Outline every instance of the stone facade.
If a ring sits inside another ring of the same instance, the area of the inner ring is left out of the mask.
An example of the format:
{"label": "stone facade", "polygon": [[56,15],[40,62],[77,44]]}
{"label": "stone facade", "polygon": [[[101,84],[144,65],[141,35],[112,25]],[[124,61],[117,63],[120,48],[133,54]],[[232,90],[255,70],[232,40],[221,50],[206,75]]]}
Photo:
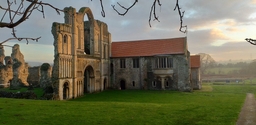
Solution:
{"label": "stone facade", "polygon": [[[176,39],[150,40],[133,41],[113,42],[112,45],[112,54],[111,63],[113,70],[112,81],[114,88],[125,89],[139,89],[162,90],[167,90],[190,91],[194,90],[190,81],[190,53],[187,48],[187,43],[186,38],[174,38]],[[156,45],[157,43],[162,45]],[[163,50],[164,47],[167,50]]]}
{"label": "stone facade", "polygon": [[[65,11],[65,23],[53,23],[52,28],[52,32],[54,39],[54,63],[52,73],[52,80],[55,99],[59,99],[59,100],[75,98],[83,95],[87,92],[89,93],[99,91],[101,91],[110,86],[109,83],[109,57],[111,49],[111,36],[109,32],[106,24],[100,21],[94,19],[93,15],[90,9],[86,7],[81,8],[78,12],[73,7],[68,7],[64,9]],[[88,18],[88,21],[84,21],[84,17],[86,14]]]}
{"label": "stone facade", "polygon": [[[160,56],[162,58],[169,58],[173,61],[171,63],[172,67],[166,68],[159,68],[154,66],[155,60],[159,59],[159,56],[149,57],[145,57],[125,58],[114,58],[113,57],[112,62],[114,66],[113,69],[114,76],[113,74],[113,83],[115,88],[124,89],[139,89],[162,90],[172,90],[187,91],[191,91],[193,90],[190,83],[190,79],[189,72],[190,74],[189,61],[189,56],[183,55],[166,55],[164,56]],[[138,68],[134,68],[133,63],[134,63],[133,59],[139,59],[139,66]],[[120,68],[120,60],[125,60],[125,68]]]}
{"label": "stone facade", "polygon": [[[144,83],[146,82],[144,82],[147,78],[147,71],[148,73],[147,65],[149,60],[148,58],[140,57],[142,58],[112,58],[111,63],[112,61],[111,65],[113,65],[113,72],[112,79],[113,79],[112,83],[114,83],[113,86],[113,88],[118,89],[146,89],[147,87]],[[137,67],[135,69],[133,65],[133,60],[137,60],[137,59],[140,61],[139,66],[135,66]],[[125,67],[123,67],[121,68],[120,60],[124,60],[125,62]]]}

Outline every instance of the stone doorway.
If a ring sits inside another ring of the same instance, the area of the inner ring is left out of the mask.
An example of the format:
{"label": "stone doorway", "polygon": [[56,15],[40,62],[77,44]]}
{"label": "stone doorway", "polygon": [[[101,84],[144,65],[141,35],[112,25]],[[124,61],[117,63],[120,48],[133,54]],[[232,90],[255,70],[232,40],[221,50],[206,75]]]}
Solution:
{"label": "stone doorway", "polygon": [[63,86],[63,100],[70,98],[69,97],[69,86],[68,88],[69,85],[66,81]]}
{"label": "stone doorway", "polygon": [[125,90],[126,88],[126,84],[125,80],[121,80],[120,83],[120,88],[121,90]]}
{"label": "stone doorway", "polygon": [[92,66],[87,66],[84,72],[84,93],[89,93],[93,90],[94,86],[94,77],[95,79],[94,72]]}

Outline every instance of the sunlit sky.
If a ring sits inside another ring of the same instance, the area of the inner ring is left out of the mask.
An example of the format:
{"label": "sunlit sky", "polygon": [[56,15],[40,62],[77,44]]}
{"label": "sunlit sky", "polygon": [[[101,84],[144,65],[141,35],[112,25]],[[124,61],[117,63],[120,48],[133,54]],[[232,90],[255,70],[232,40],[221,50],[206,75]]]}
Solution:
{"label": "sunlit sky", "polygon": [[[172,10],[174,9],[176,0],[161,0],[162,6],[156,9],[160,22],[154,21],[151,22],[152,26],[150,28],[148,22],[150,9],[154,0],[141,0],[124,16],[120,16],[112,9],[111,5],[120,2],[123,6],[128,6],[135,0],[103,0],[106,14],[106,18],[101,16],[101,8],[98,0],[77,0],[73,1],[69,0],[42,0],[43,2],[47,2],[61,9],[70,6],[74,7],[78,10],[82,7],[90,7],[93,13],[95,19],[100,20],[108,24],[109,31],[112,35],[112,41],[122,41],[148,39],[158,39],[179,37],[183,37],[187,36],[188,40],[188,47],[191,54],[206,53],[211,55],[216,61],[235,60],[250,60],[256,58],[256,47],[248,43],[243,39],[248,38],[256,38],[256,0],[180,0],[180,5],[185,12],[184,20],[184,24],[188,26],[188,33],[186,34],[179,32],[179,27],[180,25],[178,12]],[[52,9],[48,7],[45,7],[45,20],[39,12],[34,12],[28,20],[17,27],[17,36],[24,37],[42,37],[37,43],[32,41],[27,45],[25,40],[21,42],[15,41],[9,41],[4,45],[13,45],[19,42],[21,50],[25,57],[25,60],[29,62],[44,62],[53,63],[53,55],[54,51],[53,44],[53,37],[51,33],[51,27],[53,22],[64,22],[63,14],[59,15]],[[11,30],[6,28],[0,28],[0,41],[3,41],[11,37]],[[5,47],[5,55],[7,56],[11,54],[11,48]],[[0,0],[0,6],[5,5],[6,0]],[[0,13],[2,17],[3,12],[1,9]],[[89,20],[86,17],[85,20]],[[119,8],[120,11],[123,11]]]}

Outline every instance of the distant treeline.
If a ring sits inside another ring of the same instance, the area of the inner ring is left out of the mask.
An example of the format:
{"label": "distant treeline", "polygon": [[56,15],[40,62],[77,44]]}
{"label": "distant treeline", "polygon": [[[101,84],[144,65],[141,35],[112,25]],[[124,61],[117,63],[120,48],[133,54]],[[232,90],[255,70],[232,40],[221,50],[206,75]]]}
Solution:
{"label": "distant treeline", "polygon": [[224,64],[218,63],[220,64],[216,63],[214,64],[216,65],[213,65],[206,70],[205,74],[210,75],[245,75],[256,76],[256,60],[252,60],[254,61],[247,63],[249,62],[244,62],[230,63]]}

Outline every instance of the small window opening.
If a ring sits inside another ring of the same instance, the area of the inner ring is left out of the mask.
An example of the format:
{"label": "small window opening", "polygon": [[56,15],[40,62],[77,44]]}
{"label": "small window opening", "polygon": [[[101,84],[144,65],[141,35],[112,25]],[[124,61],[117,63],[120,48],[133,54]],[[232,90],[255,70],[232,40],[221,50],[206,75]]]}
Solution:
{"label": "small window opening", "polygon": [[155,87],[156,87],[156,81],[152,81],[152,86]]}
{"label": "small window opening", "polygon": [[170,82],[166,81],[166,87],[169,87],[169,83]]}
{"label": "small window opening", "polygon": [[135,87],[135,81],[133,81],[132,84],[133,87]]}

